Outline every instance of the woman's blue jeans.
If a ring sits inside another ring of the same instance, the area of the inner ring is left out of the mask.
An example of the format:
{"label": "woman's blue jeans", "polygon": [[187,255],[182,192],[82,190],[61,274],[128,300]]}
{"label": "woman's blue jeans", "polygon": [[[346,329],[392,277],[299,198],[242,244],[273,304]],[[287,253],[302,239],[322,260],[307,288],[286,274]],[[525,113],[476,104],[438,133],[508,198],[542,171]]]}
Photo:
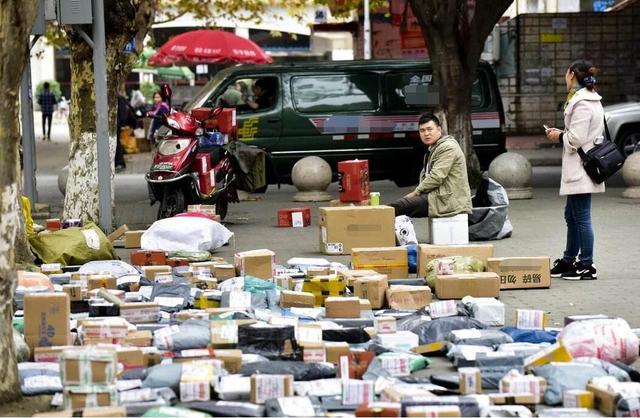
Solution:
{"label": "woman's blue jeans", "polygon": [[578,194],[576,195],[568,195],[565,208],[565,218],[567,226],[567,241],[564,256],[565,261],[574,262],[578,257],[581,262],[590,265],[593,261],[593,254],[594,236],[591,218],[591,194]]}

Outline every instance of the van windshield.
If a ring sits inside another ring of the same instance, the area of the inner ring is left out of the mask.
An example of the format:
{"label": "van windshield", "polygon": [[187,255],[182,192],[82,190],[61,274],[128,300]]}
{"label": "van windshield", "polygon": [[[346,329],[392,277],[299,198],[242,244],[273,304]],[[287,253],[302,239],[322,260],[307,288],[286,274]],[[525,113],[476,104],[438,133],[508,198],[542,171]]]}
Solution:
{"label": "van windshield", "polygon": [[226,74],[222,72],[218,72],[206,85],[202,87],[195,97],[188,103],[182,108],[186,111],[189,111],[194,108],[199,107],[215,107],[215,102],[211,96],[225,78]]}

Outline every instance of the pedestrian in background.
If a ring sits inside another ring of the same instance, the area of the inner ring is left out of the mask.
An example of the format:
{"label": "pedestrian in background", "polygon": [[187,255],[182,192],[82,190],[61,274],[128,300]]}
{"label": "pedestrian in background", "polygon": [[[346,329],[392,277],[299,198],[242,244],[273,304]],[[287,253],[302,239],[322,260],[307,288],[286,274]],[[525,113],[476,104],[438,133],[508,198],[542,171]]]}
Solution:
{"label": "pedestrian in background", "polygon": [[[39,95],[37,101],[40,106],[42,114],[42,122],[43,140],[51,140],[51,130],[52,118],[54,111],[54,107],[57,101],[55,95],[50,90],[50,82],[45,82],[43,86],[43,91]],[[45,132],[45,127],[49,128]]]}
{"label": "pedestrian in background", "polygon": [[551,273],[552,277],[559,277],[570,280],[597,280],[597,272],[593,260],[594,235],[591,216],[591,194],[605,192],[604,183],[596,184],[583,168],[582,161],[577,151],[580,147],[586,153],[597,143],[603,141],[604,119],[604,112],[601,102],[601,97],[595,89],[597,69],[588,61],[580,60],[571,64],[564,76],[568,93],[564,111],[565,130],[545,127],[546,137],[553,142],[560,142],[563,146],[560,194],[567,196],[564,214],[567,226],[567,239],[565,252],[562,258],[555,260]]}
{"label": "pedestrian in background", "polygon": [[126,167],[126,163],[124,157],[124,149],[120,139],[122,128],[128,126],[134,128],[136,123],[136,119],[127,97],[125,88],[123,85],[118,92],[117,107],[117,138],[115,158],[114,162],[115,166],[115,171],[118,172],[123,171]]}
{"label": "pedestrian in background", "polygon": [[152,108],[146,115],[148,117],[153,118],[150,128],[149,135],[149,139],[152,145],[156,144],[155,137],[156,131],[160,128],[162,123],[159,117],[166,113],[170,111],[169,105],[166,102],[164,97],[159,92],[155,92],[153,97],[154,101],[154,104]]}
{"label": "pedestrian in background", "polygon": [[64,97],[66,96],[61,96],[61,98],[59,102],[58,103],[58,114],[60,119],[66,119],[68,115],[69,109],[69,101]]}

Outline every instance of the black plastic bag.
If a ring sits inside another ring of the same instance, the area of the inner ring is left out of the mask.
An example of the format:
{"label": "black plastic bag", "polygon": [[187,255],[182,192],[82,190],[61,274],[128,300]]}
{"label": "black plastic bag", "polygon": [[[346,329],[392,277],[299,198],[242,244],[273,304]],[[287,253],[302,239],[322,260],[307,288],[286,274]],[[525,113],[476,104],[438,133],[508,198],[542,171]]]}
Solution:
{"label": "black plastic bag", "polygon": [[332,378],[336,377],[336,369],[332,364],[326,363],[307,363],[299,361],[266,361],[247,364],[242,366],[239,373],[245,376],[250,376],[254,374],[289,374],[293,375],[295,381],[308,381],[322,379]]}
{"label": "black plastic bag", "polygon": [[238,347],[243,353],[252,354],[259,354],[271,360],[285,359],[286,360],[297,360],[300,356],[300,352],[295,337],[295,328],[292,326],[272,326],[266,327],[240,326],[238,329]]}
{"label": "black plastic bag", "polygon": [[346,342],[350,344],[358,344],[367,342],[371,339],[370,335],[362,328],[343,328],[341,329],[328,329],[322,331],[323,335],[323,341],[336,342]]}
{"label": "black plastic bag", "polygon": [[486,329],[488,326],[475,319],[467,317],[459,316],[440,318],[429,321],[422,320],[422,316],[419,311],[417,314],[397,321],[397,329],[402,330],[411,331],[419,336],[419,343],[422,345],[446,340],[452,330],[467,329]]}

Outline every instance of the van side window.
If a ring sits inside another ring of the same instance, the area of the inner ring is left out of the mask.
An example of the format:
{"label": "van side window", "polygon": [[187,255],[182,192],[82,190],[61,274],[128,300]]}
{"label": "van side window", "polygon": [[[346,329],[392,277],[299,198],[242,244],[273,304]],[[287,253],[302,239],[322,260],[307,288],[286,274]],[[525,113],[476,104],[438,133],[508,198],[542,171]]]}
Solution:
{"label": "van side window", "polygon": [[257,112],[269,109],[273,107],[277,101],[279,87],[278,78],[273,76],[264,76],[266,77],[245,78],[235,79],[229,84],[221,95],[216,98],[216,105],[227,107],[234,107],[241,113]]}
{"label": "van side window", "polygon": [[313,75],[293,77],[291,83],[293,103],[298,111],[304,113],[330,113],[376,110],[379,106],[378,91],[378,76],[374,74],[349,74],[347,75],[335,75],[317,76]]}
{"label": "van side window", "polygon": [[[435,91],[432,87],[432,74],[428,72],[424,71],[422,72],[413,72],[391,73],[385,75],[385,82],[386,88],[384,89],[388,108],[394,110],[419,110],[428,108],[437,105],[438,98],[433,96],[428,96]],[[488,81],[483,73],[479,72],[472,88],[472,108],[476,109],[485,107],[491,102]]]}

